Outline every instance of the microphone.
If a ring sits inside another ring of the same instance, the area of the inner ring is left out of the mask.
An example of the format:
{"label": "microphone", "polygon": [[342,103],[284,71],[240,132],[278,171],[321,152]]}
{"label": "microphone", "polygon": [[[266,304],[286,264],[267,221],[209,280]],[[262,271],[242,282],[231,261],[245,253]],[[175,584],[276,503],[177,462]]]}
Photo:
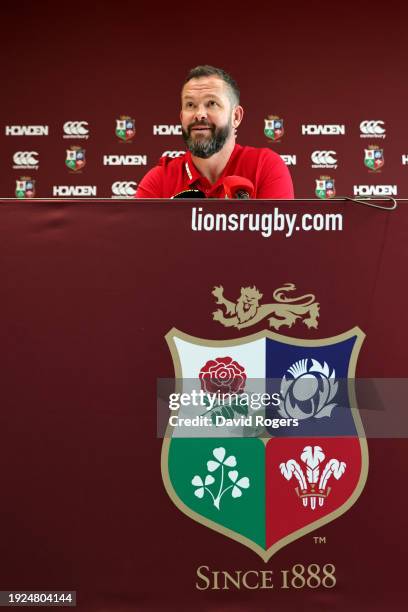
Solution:
{"label": "microphone", "polygon": [[254,185],[250,180],[243,177],[237,176],[229,176],[224,179],[223,184],[225,191],[225,198],[230,199],[250,199],[254,192]]}
{"label": "microphone", "polygon": [[205,193],[200,190],[193,189],[189,189],[181,192],[171,197],[173,198],[170,199],[189,199],[202,198],[206,198],[206,197]]}

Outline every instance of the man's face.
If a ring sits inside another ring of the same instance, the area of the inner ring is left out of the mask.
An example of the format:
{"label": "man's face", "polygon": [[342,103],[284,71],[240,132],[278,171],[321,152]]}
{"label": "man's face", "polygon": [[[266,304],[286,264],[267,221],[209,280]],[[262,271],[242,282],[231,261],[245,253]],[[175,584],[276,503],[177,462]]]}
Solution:
{"label": "man's face", "polygon": [[228,85],[218,77],[212,76],[192,79],[185,84],[182,91],[182,109],[180,115],[183,137],[189,150],[197,157],[208,158],[221,150],[225,143],[233,134],[233,109],[231,100],[228,94]]}

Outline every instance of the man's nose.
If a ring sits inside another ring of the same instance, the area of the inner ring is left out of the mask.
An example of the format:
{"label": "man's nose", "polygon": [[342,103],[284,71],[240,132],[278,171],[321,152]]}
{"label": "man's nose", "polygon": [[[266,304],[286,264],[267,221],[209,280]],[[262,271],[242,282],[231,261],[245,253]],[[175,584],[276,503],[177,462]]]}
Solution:
{"label": "man's nose", "polygon": [[201,121],[203,119],[207,119],[207,110],[205,105],[203,104],[199,104],[196,109],[195,116],[195,117],[197,121]]}

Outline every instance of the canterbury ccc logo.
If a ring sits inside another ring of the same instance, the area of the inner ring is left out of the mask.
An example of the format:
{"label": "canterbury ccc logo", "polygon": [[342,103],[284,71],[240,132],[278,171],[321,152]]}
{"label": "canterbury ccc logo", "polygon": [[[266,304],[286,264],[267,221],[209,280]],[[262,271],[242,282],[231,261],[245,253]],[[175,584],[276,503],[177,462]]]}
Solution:
{"label": "canterbury ccc logo", "polygon": [[384,121],[376,120],[372,120],[370,121],[362,121],[360,124],[360,129],[361,133],[366,134],[377,134],[375,135],[384,134],[385,130],[382,126],[384,125]]}
{"label": "canterbury ccc logo", "polygon": [[137,183],[133,181],[127,182],[122,181],[118,181],[112,184],[112,194],[119,196],[134,196],[136,192],[136,187]]}
{"label": "canterbury ccc logo", "polygon": [[336,155],[336,151],[321,151],[317,150],[319,151],[314,151],[311,155],[311,159],[314,164],[319,165],[336,164],[337,160],[334,156]]}
{"label": "canterbury ccc logo", "polygon": [[65,134],[70,135],[86,135],[90,132],[87,128],[89,122],[83,121],[69,121],[64,124],[63,129]]}
{"label": "canterbury ccc logo", "polygon": [[177,158],[178,157],[184,156],[186,152],[184,150],[180,150],[178,151],[164,151],[161,157]]}
{"label": "canterbury ccc logo", "polygon": [[32,151],[19,151],[14,154],[13,159],[14,164],[20,166],[34,166],[38,165],[38,159],[37,161],[38,152]]}

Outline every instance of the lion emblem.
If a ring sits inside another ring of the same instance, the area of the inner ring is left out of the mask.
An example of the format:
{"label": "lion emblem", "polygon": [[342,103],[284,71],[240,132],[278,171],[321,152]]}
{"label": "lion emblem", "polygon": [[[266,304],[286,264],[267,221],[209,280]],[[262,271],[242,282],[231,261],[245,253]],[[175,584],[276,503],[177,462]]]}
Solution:
{"label": "lion emblem", "polygon": [[225,307],[225,316],[222,309],[217,309],[213,314],[213,319],[226,327],[234,327],[241,329],[254,325],[270,315],[269,320],[269,326],[277,330],[282,326],[291,327],[299,318],[309,329],[318,327],[319,306],[313,294],[308,294],[293,298],[288,297],[286,293],[297,290],[293,283],[287,283],[282,287],[276,289],[273,294],[274,302],[260,305],[260,301],[264,295],[255,287],[242,287],[240,296],[235,303],[224,298],[224,290],[222,286],[214,287],[212,294],[216,299],[217,304]]}

